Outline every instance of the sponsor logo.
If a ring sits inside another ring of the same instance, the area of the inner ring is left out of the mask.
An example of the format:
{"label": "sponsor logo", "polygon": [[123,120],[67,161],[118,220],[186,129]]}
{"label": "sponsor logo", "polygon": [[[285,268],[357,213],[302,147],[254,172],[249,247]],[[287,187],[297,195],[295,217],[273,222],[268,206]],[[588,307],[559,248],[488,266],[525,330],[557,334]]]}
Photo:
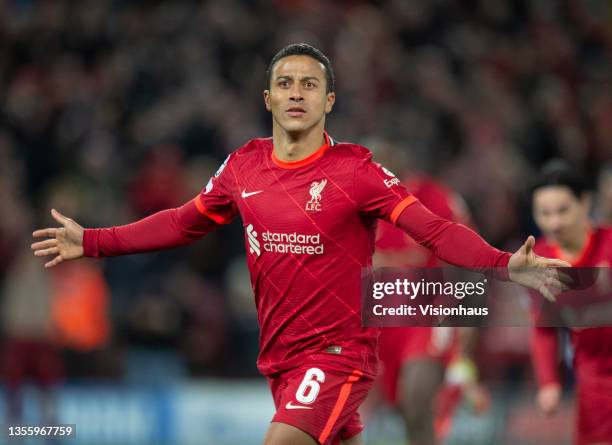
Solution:
{"label": "sponsor logo", "polygon": [[246,229],[247,233],[247,237],[249,245],[249,250],[251,254],[255,254],[259,257],[261,253],[260,244],[257,238],[257,233],[254,229],[252,224],[249,224]]}
{"label": "sponsor logo", "polygon": [[322,211],[321,204],[321,194],[327,183],[327,179],[324,179],[320,181],[315,181],[311,183],[310,189],[309,191],[311,198],[307,203],[305,209],[308,211]]}
{"label": "sponsor logo", "polygon": [[389,188],[393,187],[393,186],[401,184],[398,178],[394,178],[392,179],[384,180],[385,185]]}
{"label": "sponsor logo", "polygon": [[246,189],[243,189],[242,194],[241,193],[242,198],[247,198],[249,197],[263,192],[263,190],[251,192],[246,192]]}
{"label": "sponsor logo", "polygon": [[309,407],[300,405],[293,405],[293,404],[290,400],[285,406],[285,407],[287,410],[296,409],[313,409],[313,407]]}
{"label": "sponsor logo", "polygon": [[314,255],[319,255],[324,253],[324,245],[321,241],[321,234],[307,235],[295,232],[291,233],[272,232],[268,231],[258,233],[250,223],[246,228],[246,234],[250,253],[260,256],[262,251],[274,253],[284,253]]}
{"label": "sponsor logo", "polygon": [[384,173],[392,178],[393,179],[386,179],[383,181],[385,185],[389,188],[390,188],[401,183],[400,182],[396,175],[389,170],[382,166],[381,167]]}

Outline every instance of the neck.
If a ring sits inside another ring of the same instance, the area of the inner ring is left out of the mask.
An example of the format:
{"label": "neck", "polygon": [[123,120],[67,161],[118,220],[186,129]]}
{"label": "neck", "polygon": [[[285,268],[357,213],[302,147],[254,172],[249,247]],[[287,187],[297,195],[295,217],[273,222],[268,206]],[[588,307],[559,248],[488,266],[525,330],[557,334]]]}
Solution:
{"label": "neck", "polygon": [[280,160],[290,162],[299,161],[307,157],[313,153],[325,143],[324,128],[324,120],[321,123],[301,132],[289,132],[280,127],[276,122],[273,125],[273,143],[275,156]]}

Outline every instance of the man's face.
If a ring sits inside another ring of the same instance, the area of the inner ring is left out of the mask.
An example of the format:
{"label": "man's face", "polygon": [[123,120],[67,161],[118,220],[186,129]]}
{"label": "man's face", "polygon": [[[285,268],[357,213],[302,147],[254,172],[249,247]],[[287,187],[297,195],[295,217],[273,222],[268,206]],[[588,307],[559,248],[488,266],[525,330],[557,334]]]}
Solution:
{"label": "man's face", "polygon": [[546,186],[536,190],[533,195],[533,214],[535,222],[546,237],[560,244],[570,244],[581,236],[581,232],[586,225],[588,218],[589,199],[586,195],[580,199],[576,197],[568,187],[564,186]]}
{"label": "man's face", "polygon": [[270,89],[264,91],[264,99],[267,110],[272,112],[275,123],[288,132],[300,132],[311,128],[320,122],[332,109],[335,99],[334,92],[326,93],[326,78],[324,65],[309,56],[295,55],[280,59],[273,67],[270,82]]}

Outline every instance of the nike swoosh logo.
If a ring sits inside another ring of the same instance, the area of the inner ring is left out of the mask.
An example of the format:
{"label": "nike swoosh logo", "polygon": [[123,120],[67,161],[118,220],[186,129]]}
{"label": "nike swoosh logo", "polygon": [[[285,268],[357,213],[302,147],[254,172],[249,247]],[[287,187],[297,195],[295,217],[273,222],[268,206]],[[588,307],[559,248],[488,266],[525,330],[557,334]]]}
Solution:
{"label": "nike swoosh logo", "polygon": [[242,194],[242,198],[247,198],[249,197],[263,192],[263,190],[251,192],[246,193],[246,189],[243,189]]}
{"label": "nike swoosh logo", "polygon": [[314,408],[306,406],[298,405],[293,405],[291,401],[285,405],[285,408],[289,410],[292,409],[312,409]]}

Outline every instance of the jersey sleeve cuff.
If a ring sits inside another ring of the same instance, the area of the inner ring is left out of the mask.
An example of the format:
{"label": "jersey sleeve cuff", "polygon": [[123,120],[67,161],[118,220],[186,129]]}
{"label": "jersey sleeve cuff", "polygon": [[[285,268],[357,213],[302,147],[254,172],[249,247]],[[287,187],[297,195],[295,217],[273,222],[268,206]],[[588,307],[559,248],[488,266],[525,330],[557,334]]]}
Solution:
{"label": "jersey sleeve cuff", "polygon": [[418,200],[414,195],[410,195],[397,204],[392,212],[390,216],[390,220],[393,225],[396,225],[397,221],[402,213],[406,208]]}
{"label": "jersey sleeve cuff", "polygon": [[487,271],[486,275],[494,279],[505,281],[510,281],[508,266],[511,254],[507,252],[500,251],[493,268]]}
{"label": "jersey sleeve cuff", "polygon": [[508,252],[501,252],[501,254],[499,258],[496,266],[498,267],[502,267],[507,269],[510,259],[510,258],[512,254]]}
{"label": "jersey sleeve cuff", "polygon": [[99,258],[99,241],[100,229],[84,229],[83,238],[83,244],[84,256],[88,257],[92,257]]}

